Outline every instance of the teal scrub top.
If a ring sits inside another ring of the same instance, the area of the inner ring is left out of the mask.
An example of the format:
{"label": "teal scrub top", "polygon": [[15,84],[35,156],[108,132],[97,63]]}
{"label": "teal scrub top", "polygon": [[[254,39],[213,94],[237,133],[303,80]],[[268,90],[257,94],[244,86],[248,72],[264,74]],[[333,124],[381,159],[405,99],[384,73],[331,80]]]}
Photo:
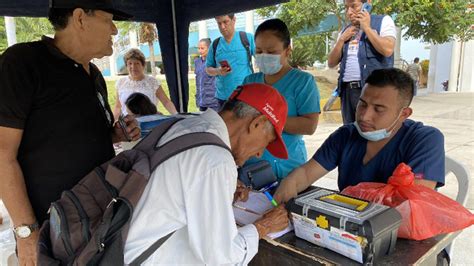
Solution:
{"label": "teal scrub top", "polygon": [[[315,81],[314,77],[310,74],[297,69],[292,69],[273,85],[278,91],[283,95],[287,102],[288,108],[288,117],[294,117],[312,113],[320,113],[320,97],[319,90]],[[289,156],[287,160],[277,158],[272,156],[266,149],[261,159],[269,161],[277,178],[280,180],[287,176],[293,170],[303,164],[307,161],[307,154],[302,135],[283,133],[283,139],[287,148]],[[243,84],[252,83],[264,83],[264,73],[256,73],[245,77]],[[248,161],[247,163],[255,162],[259,160],[254,158]]]}
{"label": "teal scrub top", "polygon": [[[241,85],[244,78],[252,73],[248,59],[247,52],[241,41],[238,31],[235,31],[234,35],[230,43],[227,43],[222,36],[216,49],[216,57],[214,60],[214,54],[212,44],[209,48],[208,54],[206,60],[206,67],[220,67],[219,62],[226,60],[229,64],[231,68],[231,72],[225,76],[216,75],[216,98],[222,100],[227,100],[228,98],[237,87],[237,86]],[[253,34],[246,33],[249,43],[251,55],[255,55],[255,44]]]}

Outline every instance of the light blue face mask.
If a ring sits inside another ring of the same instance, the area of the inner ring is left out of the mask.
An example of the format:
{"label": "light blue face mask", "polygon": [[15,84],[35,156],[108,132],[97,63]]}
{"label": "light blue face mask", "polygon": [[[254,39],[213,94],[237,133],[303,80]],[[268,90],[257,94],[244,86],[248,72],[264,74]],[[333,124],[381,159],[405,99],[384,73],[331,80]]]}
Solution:
{"label": "light blue face mask", "polygon": [[256,64],[261,72],[267,75],[271,75],[275,74],[281,70],[282,66],[280,62],[281,58],[281,55],[267,54],[262,54],[264,53],[260,54],[256,54],[255,56]]}
{"label": "light blue face mask", "polygon": [[370,141],[376,142],[387,138],[390,137],[393,132],[394,127],[393,129],[392,127],[393,127],[398,120],[401,114],[401,110],[397,118],[388,128],[392,128],[392,129],[391,130],[383,129],[372,131],[367,132],[363,132],[360,128],[356,120],[354,123],[353,123],[357,130],[360,136]]}

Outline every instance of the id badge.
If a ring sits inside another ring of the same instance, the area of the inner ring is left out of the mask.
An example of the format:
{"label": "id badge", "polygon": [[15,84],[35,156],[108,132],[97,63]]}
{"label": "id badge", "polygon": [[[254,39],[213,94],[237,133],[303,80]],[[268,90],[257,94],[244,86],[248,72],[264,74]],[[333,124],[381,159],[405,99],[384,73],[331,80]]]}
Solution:
{"label": "id badge", "polygon": [[348,49],[348,54],[351,55],[356,55],[358,54],[359,42],[357,39],[356,40],[352,40],[349,42]]}

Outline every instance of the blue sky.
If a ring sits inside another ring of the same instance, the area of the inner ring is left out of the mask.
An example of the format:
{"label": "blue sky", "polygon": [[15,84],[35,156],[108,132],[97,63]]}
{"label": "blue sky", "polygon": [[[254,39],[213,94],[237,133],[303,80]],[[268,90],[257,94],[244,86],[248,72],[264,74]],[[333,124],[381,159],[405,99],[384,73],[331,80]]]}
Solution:
{"label": "blue sky", "polygon": [[[402,36],[401,45],[401,58],[405,60],[410,63],[412,62],[415,57],[419,57],[420,61],[425,59],[429,59],[430,54],[429,45],[429,44],[424,43],[420,40],[416,39],[411,39],[405,40]],[[424,48],[429,48],[427,49]]]}

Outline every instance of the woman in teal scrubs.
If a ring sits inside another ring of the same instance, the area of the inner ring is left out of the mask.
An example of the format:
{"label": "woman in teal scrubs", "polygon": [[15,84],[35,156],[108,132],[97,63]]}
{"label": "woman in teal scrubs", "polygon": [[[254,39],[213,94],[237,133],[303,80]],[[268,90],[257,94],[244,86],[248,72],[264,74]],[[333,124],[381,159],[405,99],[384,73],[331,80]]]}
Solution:
{"label": "woman in teal scrubs", "polygon": [[[303,164],[307,161],[307,155],[303,135],[311,135],[315,132],[318,122],[320,110],[320,100],[319,91],[313,76],[306,72],[291,67],[288,61],[291,53],[289,30],[284,22],[279,19],[270,19],[259,25],[255,33],[256,54],[255,59],[260,72],[247,76],[243,83],[251,83],[255,82],[269,84],[278,90],[286,99],[288,106],[288,116],[286,124],[284,128],[283,137],[290,157],[286,160],[275,158],[266,150],[261,159],[267,160],[271,165],[276,176],[280,180],[287,176],[292,170]],[[255,162],[255,158],[251,161]]]}

